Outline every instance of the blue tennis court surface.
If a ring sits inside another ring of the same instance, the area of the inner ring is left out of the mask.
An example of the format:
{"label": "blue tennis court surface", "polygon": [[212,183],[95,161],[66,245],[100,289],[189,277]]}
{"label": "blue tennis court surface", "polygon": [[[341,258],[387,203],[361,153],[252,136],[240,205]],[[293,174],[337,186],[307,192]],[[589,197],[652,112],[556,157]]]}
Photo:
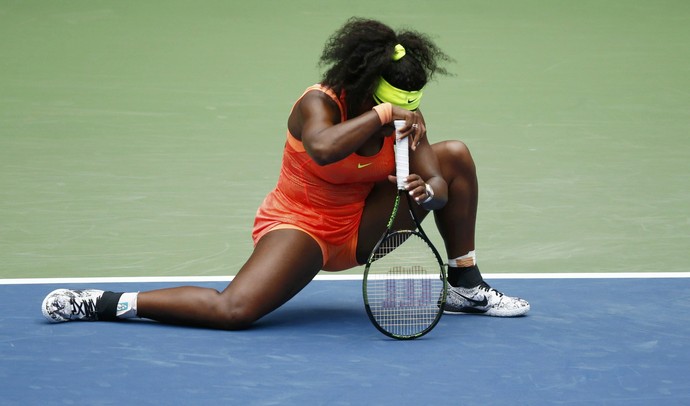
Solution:
{"label": "blue tennis court surface", "polygon": [[[40,315],[40,303],[46,293],[58,286],[45,284],[0,285],[2,312],[0,319],[0,385],[3,405],[50,404],[218,404],[259,405],[482,404],[555,405],[661,405],[690,404],[690,351],[686,348],[690,332],[690,278],[619,279],[540,279],[490,280],[498,289],[529,299],[533,309],[527,318],[503,319],[472,316],[444,316],[435,330],[420,340],[397,341],[384,337],[370,324],[362,305],[360,281],[316,280],[294,299],[247,331],[228,332],[162,325],[149,321],[47,324]],[[102,283],[97,286],[115,290],[142,290],[179,284],[163,283]],[[200,285],[222,288],[225,282],[207,282]],[[74,288],[95,286],[70,284]]]}
{"label": "blue tennis court surface", "polygon": [[[688,270],[690,178],[690,74],[690,2],[637,0],[583,1],[423,1],[338,1],[223,1],[193,2],[178,0],[131,2],[72,0],[68,2],[3,1],[0,10],[0,206],[0,405],[495,405],[690,405],[690,274]],[[431,334],[410,343],[384,338],[370,323],[363,308],[359,281],[318,280],[251,330],[233,333],[161,325],[149,322],[47,324],[39,313],[43,296],[58,286],[140,290],[191,283],[222,288],[226,283],[198,278],[234,275],[252,251],[251,227],[256,208],[277,180],[289,109],[302,91],[322,76],[317,61],[327,37],[351,15],[381,19],[397,28],[407,27],[430,34],[456,62],[446,66],[455,76],[438,78],[425,89],[424,112],[432,142],[457,138],[467,143],[475,158],[481,182],[476,244],[483,269],[512,270],[508,278],[487,275],[496,288],[531,301],[531,314],[518,320],[446,315]],[[85,285],[40,278],[130,278]],[[581,277],[531,277],[518,272],[579,272]],[[143,276],[194,278],[178,283],[133,279]],[[622,279],[619,272],[639,273]]]}

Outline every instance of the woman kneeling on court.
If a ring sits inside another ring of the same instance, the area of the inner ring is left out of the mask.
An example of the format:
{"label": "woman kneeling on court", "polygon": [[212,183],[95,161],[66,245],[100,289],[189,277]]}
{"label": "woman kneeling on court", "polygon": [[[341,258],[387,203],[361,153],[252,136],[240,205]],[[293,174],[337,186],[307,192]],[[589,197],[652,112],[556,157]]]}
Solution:
{"label": "woman kneeling on court", "polygon": [[424,87],[434,75],[448,73],[439,63],[450,60],[427,36],[413,31],[396,32],[378,21],[353,18],[331,36],[324,49],[320,61],[327,68],[320,84],[309,87],[293,106],[287,122],[287,135],[280,174],[276,187],[265,199],[257,211],[253,233],[254,251],[229,285],[222,292],[209,288],[188,286],[140,292],[118,293],[93,289],[81,290],[58,289],[48,294],[42,305],[43,316],[54,322],[77,320],[114,320],[137,317],[168,323],[232,330],[245,328],[282,305],[307,285],[320,270],[338,271],[364,264],[385,228],[396,193],[393,150],[394,136],[393,120],[405,120],[401,135],[410,139],[410,175],[407,179],[407,189],[415,202],[413,209],[421,220],[432,210],[448,256],[448,282],[450,286],[444,313],[520,316],[528,312],[530,305],[525,300],[504,295],[485,283],[476,264],[474,235],[478,196],[478,188],[474,162],[467,147],[461,141],[447,141],[430,144],[426,135],[425,121],[419,107]]}

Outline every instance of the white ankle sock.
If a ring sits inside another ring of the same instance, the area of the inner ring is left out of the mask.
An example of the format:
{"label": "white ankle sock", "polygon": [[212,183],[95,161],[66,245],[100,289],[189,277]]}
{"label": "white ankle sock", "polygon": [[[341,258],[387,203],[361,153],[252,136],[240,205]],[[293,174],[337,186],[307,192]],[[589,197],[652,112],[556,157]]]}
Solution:
{"label": "white ankle sock", "polygon": [[117,317],[122,319],[133,318],[137,317],[137,302],[138,292],[129,292],[122,294],[118,302],[116,313]]}

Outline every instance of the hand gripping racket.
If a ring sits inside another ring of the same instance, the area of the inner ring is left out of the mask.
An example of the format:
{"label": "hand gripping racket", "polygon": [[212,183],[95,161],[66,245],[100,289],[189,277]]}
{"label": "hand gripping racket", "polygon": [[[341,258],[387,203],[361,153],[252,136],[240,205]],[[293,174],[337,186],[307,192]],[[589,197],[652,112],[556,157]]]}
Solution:
{"label": "hand gripping racket", "polygon": [[[363,295],[366,311],[374,326],[385,335],[398,339],[413,339],[423,336],[434,328],[442,315],[447,291],[444,265],[438,252],[423,230],[417,217],[412,209],[414,203],[405,189],[406,178],[409,174],[409,142],[407,137],[396,142],[395,160],[398,191],[386,230],[376,245],[366,264],[363,280]],[[409,208],[409,213],[417,230],[394,230],[393,225],[398,215],[398,210],[402,195],[406,196]],[[405,122],[401,120],[395,120],[396,134]]]}

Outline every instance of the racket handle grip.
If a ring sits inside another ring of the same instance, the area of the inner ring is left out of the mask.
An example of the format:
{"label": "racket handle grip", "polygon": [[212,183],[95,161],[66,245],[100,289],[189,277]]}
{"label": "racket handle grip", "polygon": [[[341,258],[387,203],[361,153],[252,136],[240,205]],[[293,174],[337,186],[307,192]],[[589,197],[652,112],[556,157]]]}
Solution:
{"label": "racket handle grip", "polygon": [[409,136],[402,139],[398,139],[400,129],[404,127],[406,121],[402,120],[394,120],[394,124],[396,132],[395,157],[396,167],[397,186],[399,190],[405,189],[406,181],[409,174]]}

